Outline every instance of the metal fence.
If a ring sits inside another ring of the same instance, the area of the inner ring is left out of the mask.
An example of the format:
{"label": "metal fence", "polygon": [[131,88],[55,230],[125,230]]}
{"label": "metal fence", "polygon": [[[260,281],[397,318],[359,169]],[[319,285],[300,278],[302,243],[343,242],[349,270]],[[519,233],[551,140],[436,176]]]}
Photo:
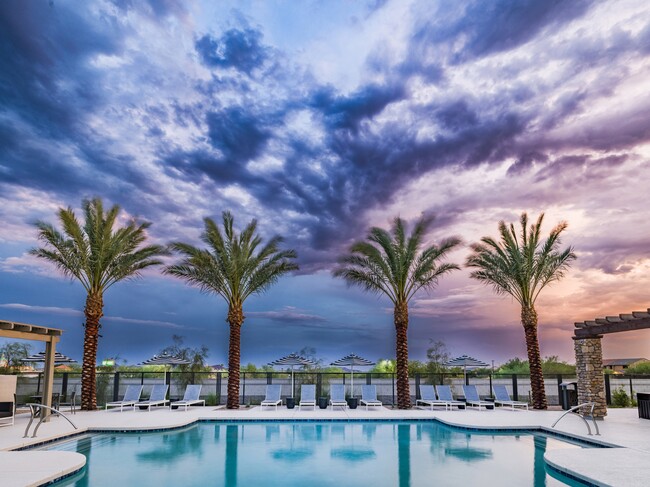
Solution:
{"label": "metal fence", "polygon": [[[360,397],[362,384],[376,385],[378,398],[386,405],[396,405],[396,374],[365,373],[355,372],[353,391],[350,387],[351,373],[295,372],[292,391],[291,373],[281,372],[242,372],[240,386],[240,404],[249,405],[259,404],[265,395],[266,384],[281,384],[283,398],[300,396],[300,384],[316,384],[316,397],[328,397],[331,384],[346,384],[348,395]],[[170,384],[170,399],[181,399],[187,384],[202,384],[201,398],[209,405],[225,404],[227,396],[227,372],[208,373],[154,372],[123,372],[107,373],[99,372],[97,376],[97,401],[99,406],[122,397],[127,386],[134,384],[144,386],[143,397],[147,397],[152,386],[164,382]],[[476,385],[481,397],[492,396],[492,386],[498,384],[505,385],[515,400],[529,400],[531,395],[530,377],[526,375],[489,374],[485,375],[468,375],[466,383]],[[650,392],[650,375],[605,375],[606,402],[610,405],[612,392],[621,388],[633,398],[637,392]],[[412,402],[419,398],[419,384],[450,384],[455,395],[462,396],[462,384],[466,381],[462,375],[446,374],[416,374],[410,378],[410,389]],[[18,376],[17,394],[20,402],[28,402],[31,397],[41,393],[43,380],[42,373],[23,373]],[[81,373],[55,373],[53,390],[65,399],[74,391],[80,394]],[[544,377],[548,405],[560,405],[560,382],[577,380],[574,375],[549,375]]]}

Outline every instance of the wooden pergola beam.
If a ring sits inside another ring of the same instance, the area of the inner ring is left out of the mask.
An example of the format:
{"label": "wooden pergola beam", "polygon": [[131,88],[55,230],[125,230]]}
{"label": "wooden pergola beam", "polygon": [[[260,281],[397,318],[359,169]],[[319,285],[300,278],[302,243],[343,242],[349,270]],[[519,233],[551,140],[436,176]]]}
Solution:
{"label": "wooden pergola beam", "polygon": [[573,334],[577,337],[584,338],[600,335],[621,332],[637,330],[650,328],[650,318],[647,319],[637,319],[628,321],[612,322],[606,322],[601,324],[594,326],[590,326],[582,328],[576,328]]}
{"label": "wooden pergola beam", "polygon": [[[0,320],[0,337],[37,341],[45,342],[46,352],[44,371],[44,381],[43,398],[42,403],[46,406],[51,407],[51,399],[53,388],[54,356],[55,358],[56,345],[62,334],[62,330],[53,328],[22,323]],[[41,407],[41,417],[46,417],[50,415],[50,411]]]}

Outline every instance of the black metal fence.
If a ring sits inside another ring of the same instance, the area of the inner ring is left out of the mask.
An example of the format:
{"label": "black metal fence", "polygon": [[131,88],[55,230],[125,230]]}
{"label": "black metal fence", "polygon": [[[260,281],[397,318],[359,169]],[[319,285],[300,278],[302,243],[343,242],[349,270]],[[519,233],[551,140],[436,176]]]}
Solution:
{"label": "black metal fence", "polygon": [[[361,384],[376,384],[378,398],[386,405],[396,404],[396,374],[365,373],[355,372],[352,388],[351,373],[295,372],[293,380],[290,372],[241,372],[240,403],[246,405],[257,405],[265,397],[266,384],[282,384],[282,397],[300,397],[300,384],[315,384],[317,397],[328,397],[331,384],[345,384],[348,395],[361,396]],[[120,372],[108,373],[98,372],[97,377],[97,396],[98,406],[123,397],[127,385],[135,384],[144,385],[143,397],[147,396],[152,385],[164,382],[170,385],[170,399],[181,398],[187,384],[203,384],[201,396],[208,405],[225,404],[227,395],[227,372],[165,372]],[[525,401],[530,399],[530,375],[508,374],[468,375],[466,379],[462,375],[450,374],[416,374],[410,378],[410,389],[413,403],[419,396],[419,385],[424,384],[449,384],[456,395],[462,396],[462,383],[476,385],[481,397],[492,396],[492,386],[498,384],[505,385],[510,392],[513,399]],[[621,388],[633,399],[637,392],[650,393],[650,375],[605,375],[605,388],[607,404],[611,404],[612,393]],[[42,373],[19,373],[17,393],[20,402],[28,402],[31,396],[40,395],[42,387]],[[79,396],[81,373],[65,372],[55,373],[53,390],[65,399],[75,390]],[[550,405],[560,405],[561,382],[576,380],[574,375],[547,375],[545,379],[546,395]]]}

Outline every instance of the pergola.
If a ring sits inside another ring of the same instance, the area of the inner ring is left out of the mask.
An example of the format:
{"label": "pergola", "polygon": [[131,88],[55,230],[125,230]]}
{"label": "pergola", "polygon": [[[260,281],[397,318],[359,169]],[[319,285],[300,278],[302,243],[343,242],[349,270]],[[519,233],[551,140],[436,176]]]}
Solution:
{"label": "pergola", "polygon": [[607,414],[602,359],[602,348],[601,339],[606,334],[637,330],[650,328],[650,308],[645,311],[638,311],[595,319],[590,321],[576,322],[573,336],[576,358],[576,370],[578,378],[578,403],[595,402],[594,417],[602,418]]}
{"label": "pergola", "polygon": [[[51,408],[51,399],[53,390],[54,360],[57,342],[59,341],[62,334],[62,330],[53,328],[15,322],[0,320],[0,337],[46,342],[46,351],[44,370],[43,404]],[[41,407],[41,414],[49,415],[49,411]]]}

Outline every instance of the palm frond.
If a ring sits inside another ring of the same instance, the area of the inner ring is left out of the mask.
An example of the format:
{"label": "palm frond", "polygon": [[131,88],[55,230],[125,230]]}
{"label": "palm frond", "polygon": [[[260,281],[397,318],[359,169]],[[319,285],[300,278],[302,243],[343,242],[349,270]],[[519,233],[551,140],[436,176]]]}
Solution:
{"label": "palm frond", "polygon": [[298,265],[294,263],[297,253],[293,250],[281,250],[280,245],[284,240],[279,236],[272,237],[265,245],[257,233],[257,220],[251,220],[241,233],[237,233],[234,227],[234,219],[231,213],[227,211],[222,214],[222,230],[212,219],[204,218],[205,229],[200,239],[207,245],[208,249],[199,249],[188,244],[177,242],[170,244],[170,249],[184,257],[180,262],[165,268],[164,272],[182,279],[205,292],[221,295],[229,304],[242,304],[250,295],[264,292],[285,274],[298,269]]}
{"label": "palm frond", "polygon": [[163,255],[167,252],[165,248],[157,245],[142,247],[146,239],[146,230],[151,224],[146,222],[140,223],[132,222],[126,226],[114,229],[120,209],[116,204],[105,213],[101,199],[83,200],[84,224],[80,224],[71,208],[60,209],[57,214],[63,233],[56,230],[53,225],[43,222],[36,222],[39,239],[45,247],[31,249],[32,254],[54,264],[65,276],[79,280],[88,293],[101,293],[117,282],[139,276],[142,269],[162,263],[157,257]]}
{"label": "palm frond", "polygon": [[394,221],[390,232],[376,227],[371,228],[366,240],[356,242],[350,247],[349,252],[338,260],[339,266],[333,270],[333,275],[344,279],[348,285],[361,287],[365,291],[388,296],[393,303],[407,303],[419,289],[433,289],[441,276],[459,268],[456,264],[440,263],[450,251],[460,244],[460,240],[456,238],[446,240],[439,246],[432,246],[422,249],[423,239],[434,217],[423,216],[415,225],[410,235],[407,236],[404,221],[398,217]]}
{"label": "palm frond", "polygon": [[565,221],[556,226],[545,241],[541,242],[541,230],[544,214],[541,214],[535,222],[529,226],[527,213],[523,213],[520,218],[521,234],[519,239],[513,224],[507,225],[502,220],[499,224],[500,241],[484,236],[479,243],[471,245],[472,253],[467,259],[466,266],[475,269],[470,276],[492,287],[497,294],[507,294],[513,296],[522,306],[533,306],[542,289],[552,282],[559,280],[564,276],[571,263],[576,257],[571,247],[559,251],[561,233],[568,227]]}

